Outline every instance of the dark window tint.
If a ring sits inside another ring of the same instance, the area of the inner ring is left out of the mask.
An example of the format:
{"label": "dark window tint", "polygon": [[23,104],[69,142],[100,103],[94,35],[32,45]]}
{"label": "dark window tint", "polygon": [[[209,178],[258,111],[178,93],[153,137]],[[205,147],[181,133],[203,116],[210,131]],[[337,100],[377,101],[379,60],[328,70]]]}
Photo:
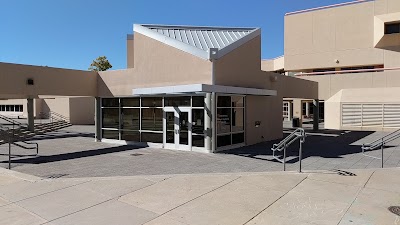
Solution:
{"label": "dark window tint", "polygon": [[393,23],[389,24],[385,24],[385,34],[389,34],[400,33],[400,23]]}
{"label": "dark window tint", "polygon": [[220,107],[231,107],[231,97],[229,96],[218,96],[218,101],[217,106]]}
{"label": "dark window tint", "polygon": [[163,141],[163,134],[161,133],[154,133],[142,132],[141,135],[141,142],[145,142],[158,143],[162,143]]}
{"label": "dark window tint", "polygon": [[204,97],[202,96],[193,96],[192,99],[192,106],[195,107],[204,107]]}
{"label": "dark window tint", "polygon": [[114,128],[118,129],[119,127],[119,109],[117,108],[103,108],[102,111],[102,122],[103,128]]}
{"label": "dark window tint", "polygon": [[237,144],[244,143],[244,133],[239,133],[235,134],[232,134],[232,144]]}
{"label": "dark window tint", "polygon": [[119,107],[119,99],[117,98],[103,98],[102,101],[102,106],[105,107]]}
{"label": "dark window tint", "polygon": [[122,140],[131,141],[140,142],[140,132],[138,131],[130,131],[122,130],[121,133],[121,138]]}
{"label": "dark window tint", "polygon": [[232,109],[232,132],[244,131],[244,109],[242,108],[236,108]]}
{"label": "dark window tint", "polygon": [[142,130],[146,130],[161,131],[163,130],[163,110],[160,108],[147,108],[143,109],[142,110]]}
{"label": "dark window tint", "polygon": [[192,112],[192,132],[196,134],[203,134],[204,132],[204,109],[193,109]]}
{"label": "dark window tint", "polygon": [[204,136],[202,135],[192,135],[192,146],[200,147],[204,147]]}
{"label": "dark window tint", "polygon": [[164,98],[164,102],[165,106],[190,106],[190,101],[191,97],[182,96],[180,97],[166,97]]}
{"label": "dark window tint", "polygon": [[101,130],[103,131],[102,136],[102,138],[111,139],[119,139],[119,134],[118,130]]}
{"label": "dark window tint", "polygon": [[139,107],[140,105],[140,98],[122,98],[121,101],[121,107]]}
{"label": "dark window tint", "polygon": [[217,147],[219,147],[231,145],[231,135],[229,134],[230,135],[217,136]]}
{"label": "dark window tint", "polygon": [[162,107],[162,98],[158,97],[150,97],[146,98],[142,98],[142,107]]}
{"label": "dark window tint", "polygon": [[139,125],[140,117],[140,113],[139,109],[125,108],[121,109],[122,112],[121,117],[122,124],[121,125],[121,129],[132,130],[139,130],[140,124]]}
{"label": "dark window tint", "polygon": [[225,133],[229,133],[231,130],[231,108],[219,108],[221,109],[217,109],[217,132],[218,134]]}

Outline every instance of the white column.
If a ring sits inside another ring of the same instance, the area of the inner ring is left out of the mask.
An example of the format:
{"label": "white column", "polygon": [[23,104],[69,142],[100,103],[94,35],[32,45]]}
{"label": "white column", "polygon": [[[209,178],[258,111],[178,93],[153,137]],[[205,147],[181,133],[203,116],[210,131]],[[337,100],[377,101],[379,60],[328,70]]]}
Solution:
{"label": "white column", "polygon": [[319,101],[318,99],[314,99],[313,102],[313,130],[319,130]]}
{"label": "white column", "polygon": [[306,106],[306,117],[309,117],[309,102],[305,102]]}
{"label": "white column", "polygon": [[205,112],[204,117],[204,126],[205,132],[204,130],[205,136],[205,149],[211,152],[212,148],[212,131],[211,133],[212,127],[212,107],[211,93],[206,93],[205,100],[204,98],[205,104],[205,109],[204,107]]}
{"label": "white column", "polygon": [[288,103],[288,121],[291,121],[293,118],[293,104],[290,100]]}
{"label": "white column", "polygon": [[211,134],[212,139],[211,142],[212,142],[212,146],[211,150],[212,152],[216,152],[217,145],[216,144],[217,135],[216,132],[216,125],[217,109],[216,111],[217,103],[217,96],[215,92],[213,92],[211,96],[211,113],[211,132],[212,136]]}

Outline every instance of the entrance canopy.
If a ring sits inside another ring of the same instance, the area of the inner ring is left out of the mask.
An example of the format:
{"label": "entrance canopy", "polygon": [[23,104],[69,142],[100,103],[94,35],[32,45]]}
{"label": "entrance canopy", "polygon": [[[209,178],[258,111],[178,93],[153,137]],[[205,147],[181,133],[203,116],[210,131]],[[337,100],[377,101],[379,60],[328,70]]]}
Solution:
{"label": "entrance canopy", "polygon": [[191,84],[189,85],[166,86],[162,87],[142,88],[133,89],[132,92],[133,95],[147,95],[174,94],[197,93],[208,93],[212,92],[228,94],[250,95],[265,96],[277,96],[277,90],[260,89],[254,88],[237,87],[231,86],[213,85],[205,84]]}

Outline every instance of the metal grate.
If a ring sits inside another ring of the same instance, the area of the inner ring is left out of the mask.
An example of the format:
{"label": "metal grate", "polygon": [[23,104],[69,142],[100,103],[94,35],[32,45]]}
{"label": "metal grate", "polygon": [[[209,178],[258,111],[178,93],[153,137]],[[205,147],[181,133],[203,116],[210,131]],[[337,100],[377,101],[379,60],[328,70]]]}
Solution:
{"label": "metal grate", "polygon": [[400,206],[390,206],[388,209],[389,211],[398,216],[400,216]]}
{"label": "metal grate", "polygon": [[70,175],[68,174],[52,174],[45,177],[48,179],[55,179],[59,178]]}
{"label": "metal grate", "polygon": [[139,153],[133,153],[129,155],[134,156],[140,156],[144,154]]}

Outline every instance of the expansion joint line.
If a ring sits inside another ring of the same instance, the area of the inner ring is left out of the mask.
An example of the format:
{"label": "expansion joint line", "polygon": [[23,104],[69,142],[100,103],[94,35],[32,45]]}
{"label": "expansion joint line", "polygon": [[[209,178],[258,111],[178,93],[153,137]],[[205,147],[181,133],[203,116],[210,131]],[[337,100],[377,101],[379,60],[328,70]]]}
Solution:
{"label": "expansion joint line", "polygon": [[308,178],[309,175],[306,176],[308,177],[303,178],[301,181],[288,191],[284,194],[278,198],[266,207],[251,218],[242,225],[244,225],[248,223],[256,217],[266,210],[271,206],[276,203],[276,202],[282,198],[295,188]]}
{"label": "expansion joint line", "polygon": [[375,172],[376,171],[372,172],[368,179],[362,187],[361,186],[353,200],[349,206],[343,214],[340,219],[338,223],[336,224],[338,225],[340,224],[344,217],[347,213],[349,210],[353,205],[356,200],[361,192],[366,186],[366,185],[369,181]]}

